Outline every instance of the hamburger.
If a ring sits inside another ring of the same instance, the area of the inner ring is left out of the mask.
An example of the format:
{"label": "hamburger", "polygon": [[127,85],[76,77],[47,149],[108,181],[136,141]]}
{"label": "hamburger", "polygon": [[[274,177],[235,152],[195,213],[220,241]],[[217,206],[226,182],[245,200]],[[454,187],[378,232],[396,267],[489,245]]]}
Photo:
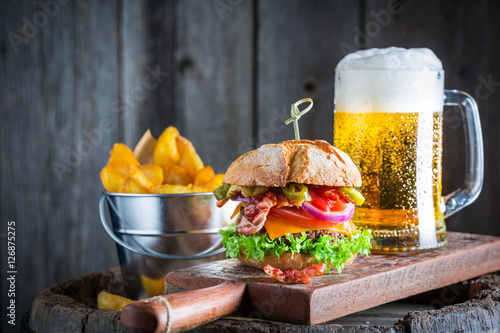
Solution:
{"label": "hamburger", "polygon": [[364,199],[355,188],[361,186],[361,176],[358,169],[348,156],[325,141],[293,140],[274,144],[266,144],[241,156],[232,163],[225,174],[222,185],[214,191],[218,206],[221,207],[230,200],[240,202],[233,214],[233,218],[237,216],[237,222],[220,231],[227,257],[236,258],[245,264],[262,269],[268,264],[281,270],[300,270],[319,263],[325,263],[328,271],[335,269],[340,273],[359,254],[367,255],[371,246],[371,234],[369,230],[358,231],[351,220],[355,206],[363,203]]}

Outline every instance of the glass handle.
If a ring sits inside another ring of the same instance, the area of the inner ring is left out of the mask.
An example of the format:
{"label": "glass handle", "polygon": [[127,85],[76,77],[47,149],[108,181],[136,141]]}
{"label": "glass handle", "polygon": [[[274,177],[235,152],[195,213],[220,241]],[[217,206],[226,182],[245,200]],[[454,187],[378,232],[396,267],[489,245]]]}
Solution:
{"label": "glass handle", "polygon": [[464,92],[453,90],[445,90],[445,105],[452,105],[459,106],[461,113],[465,134],[466,158],[466,172],[464,186],[445,196],[444,201],[446,206],[444,216],[448,217],[470,204],[478,197],[483,185],[484,166],[483,147],[481,127],[477,104],[471,96]]}

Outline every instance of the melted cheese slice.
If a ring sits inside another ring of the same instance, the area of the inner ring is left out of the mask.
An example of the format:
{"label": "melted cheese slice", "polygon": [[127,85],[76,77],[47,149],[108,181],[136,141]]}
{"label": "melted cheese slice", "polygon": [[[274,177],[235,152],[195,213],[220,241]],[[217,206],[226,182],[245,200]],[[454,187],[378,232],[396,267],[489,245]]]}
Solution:
{"label": "melted cheese slice", "polygon": [[241,208],[244,208],[244,205],[241,203],[239,203],[237,207],[235,209],[233,213],[230,218],[232,220],[236,215],[240,213]]}
{"label": "melted cheese slice", "polygon": [[[284,219],[275,216],[267,215],[266,220],[264,225],[270,239],[275,239],[275,238],[283,236],[288,233],[298,233],[317,230],[326,230],[341,233],[351,238],[352,233],[356,231],[356,228],[354,224],[351,220],[341,223],[331,227],[322,227],[314,228],[291,223]],[[245,206],[241,203],[236,207],[230,219],[233,219],[240,211],[240,209]]]}
{"label": "melted cheese slice", "polygon": [[316,228],[308,227],[290,223],[288,221],[274,216],[268,215],[264,225],[271,240],[282,236],[288,233],[300,233],[303,231],[326,230],[334,232],[342,233],[351,238],[351,235],[356,229],[354,225],[350,220],[336,225],[331,227],[322,227]]}

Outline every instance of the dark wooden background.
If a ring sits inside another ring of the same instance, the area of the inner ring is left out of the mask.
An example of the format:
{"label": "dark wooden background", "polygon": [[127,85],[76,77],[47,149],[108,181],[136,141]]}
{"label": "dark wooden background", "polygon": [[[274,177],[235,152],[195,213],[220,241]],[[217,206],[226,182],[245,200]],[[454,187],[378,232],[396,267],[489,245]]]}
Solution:
{"label": "dark wooden background", "polygon": [[[387,1],[307,1],[293,0],[127,1],[41,0],[52,5],[44,8],[35,1],[2,0],[0,6],[0,144],[1,182],[0,212],[2,229],[1,259],[2,309],[6,307],[6,223],[16,221],[17,307],[18,321],[41,289],[66,279],[118,265],[115,247],[100,225],[97,204],[102,190],[99,175],[113,143],[121,141],[133,147],[147,128],[158,134],[168,125],[174,125],[191,140],[205,162],[221,172],[239,155],[257,145],[293,138],[293,129],[282,125],[292,103],[304,97],[313,97],[315,108],[300,121],[302,138],[333,140],[333,79],[335,66],[344,55],[354,49],[393,46],[432,48],[443,62],[446,73],[446,87],[467,91],[476,98],[480,108],[485,150],[485,180],[482,194],[475,203],[447,220],[449,230],[500,235],[500,206],[496,200],[500,181],[499,117],[500,95],[500,1]],[[453,120],[445,123],[444,192],[449,192],[462,185],[464,175],[463,128]],[[28,20],[35,28],[27,28]]]}

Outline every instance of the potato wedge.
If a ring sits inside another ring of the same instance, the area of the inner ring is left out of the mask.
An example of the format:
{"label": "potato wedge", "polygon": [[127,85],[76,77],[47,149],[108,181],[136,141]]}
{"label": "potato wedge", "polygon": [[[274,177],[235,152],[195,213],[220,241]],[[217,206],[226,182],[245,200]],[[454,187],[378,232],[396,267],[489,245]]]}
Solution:
{"label": "potato wedge", "polygon": [[189,173],[182,167],[178,165],[173,164],[168,164],[163,168],[164,174],[164,179],[163,183],[167,184],[178,185],[187,185],[193,182],[193,180]]}
{"label": "potato wedge", "polygon": [[108,165],[109,164],[119,163],[129,165],[139,166],[140,164],[134,156],[133,153],[129,147],[128,148],[125,144],[119,143],[115,143],[117,144],[114,144],[113,148],[110,153],[110,157],[108,161]]}
{"label": "potato wedge", "polygon": [[153,164],[153,153],[156,146],[157,141],[152,135],[149,128],[143,135],[135,147],[133,151],[134,157],[142,164]]}
{"label": "potato wedge", "polygon": [[111,310],[120,311],[127,305],[133,302],[133,300],[118,295],[112,294],[101,290],[97,297],[97,305],[98,309],[104,309]]}
{"label": "potato wedge", "polygon": [[120,188],[123,186],[127,179],[127,176],[124,175],[111,166],[107,165],[101,171],[100,176],[102,183],[104,187],[107,192],[119,192]]}
{"label": "potato wedge", "polygon": [[150,180],[153,185],[160,185],[163,183],[164,177],[162,166],[149,164],[147,165],[140,165],[139,170]]}
{"label": "potato wedge", "polygon": [[205,166],[197,172],[197,173],[194,180],[194,185],[199,186],[203,186],[209,182],[215,175],[213,168],[210,166]]}
{"label": "potato wedge", "polygon": [[134,165],[127,164],[122,162],[111,162],[113,163],[108,163],[108,166],[112,167],[115,170],[124,176],[128,178],[132,174],[137,170],[138,166]]}
{"label": "potato wedge", "polygon": [[174,126],[169,126],[160,136],[157,141],[156,146],[153,152],[153,163],[162,166],[169,164],[176,164],[179,160],[180,156],[177,148],[176,139],[180,136],[178,131]]}
{"label": "potato wedge", "polygon": [[[100,177],[106,191],[124,193],[190,193],[211,192],[220,185],[224,175],[216,175],[211,166],[204,166],[203,162],[190,141],[179,134],[178,129],[169,125],[156,141],[148,130],[133,151],[124,144],[118,143],[113,146],[107,164],[101,171]],[[140,158],[140,162],[136,157]]]}
{"label": "potato wedge", "polygon": [[155,186],[152,181],[148,179],[144,173],[141,170],[137,169],[136,171],[131,174],[130,178],[137,182],[137,183],[145,189],[150,192],[154,187]]}
{"label": "potato wedge", "polygon": [[188,186],[182,185],[163,184],[158,186],[154,187],[154,193],[164,194],[185,193],[190,193]]}
{"label": "potato wedge", "polygon": [[128,178],[118,192],[123,193],[135,193],[139,194],[144,193],[150,193],[150,191],[146,188],[142,186],[139,182],[134,179],[130,178]]}
{"label": "potato wedge", "polygon": [[189,192],[191,193],[195,193],[212,192],[208,190],[207,189],[205,186],[195,185],[190,184],[189,187]]}
{"label": "potato wedge", "polygon": [[203,161],[200,158],[191,142],[185,138],[179,135],[176,139],[177,146],[180,157],[179,161],[179,165],[186,169],[186,170],[193,179],[195,178],[198,171],[204,167]]}
{"label": "potato wedge", "polygon": [[208,192],[212,192],[217,188],[222,185],[222,181],[224,177],[224,174],[218,174],[215,176],[204,186]]}
{"label": "potato wedge", "polygon": [[150,278],[145,275],[141,274],[140,276],[142,284],[142,285],[144,289],[150,297],[164,294],[164,282],[165,278],[163,277],[162,277],[158,279],[154,279]]}

